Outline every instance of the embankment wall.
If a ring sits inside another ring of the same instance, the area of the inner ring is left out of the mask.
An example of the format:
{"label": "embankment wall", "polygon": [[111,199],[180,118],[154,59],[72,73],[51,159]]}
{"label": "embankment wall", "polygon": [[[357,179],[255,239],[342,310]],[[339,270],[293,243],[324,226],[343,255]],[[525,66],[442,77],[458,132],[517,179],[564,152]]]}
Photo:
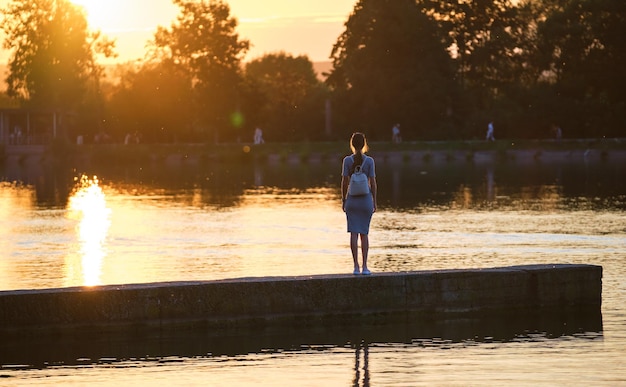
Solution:
{"label": "embankment wall", "polygon": [[523,314],[561,311],[577,313],[600,310],[602,287],[602,267],[591,265],[573,265],[557,264],[478,269],[383,273],[367,276],[336,275],[248,278],[215,281],[138,284],[34,290],[0,291],[0,335],[26,331],[51,333],[66,329],[123,330],[193,326],[212,327],[252,327],[256,325],[333,322],[367,318],[386,319],[409,314],[427,319],[443,319],[468,316],[487,317],[493,315]]}

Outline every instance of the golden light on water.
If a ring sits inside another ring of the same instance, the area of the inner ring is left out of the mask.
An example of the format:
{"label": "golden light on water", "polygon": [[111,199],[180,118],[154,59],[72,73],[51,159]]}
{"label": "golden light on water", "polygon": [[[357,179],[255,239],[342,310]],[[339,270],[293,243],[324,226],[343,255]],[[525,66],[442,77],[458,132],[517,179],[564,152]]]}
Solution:
{"label": "golden light on water", "polygon": [[107,206],[105,195],[101,188],[97,177],[89,178],[83,175],[78,181],[75,189],[68,202],[68,217],[79,221],[76,228],[80,249],[80,261],[67,266],[67,277],[71,278],[80,275],[84,285],[91,286],[101,284],[102,261],[106,255],[105,243],[110,224],[110,210]]}

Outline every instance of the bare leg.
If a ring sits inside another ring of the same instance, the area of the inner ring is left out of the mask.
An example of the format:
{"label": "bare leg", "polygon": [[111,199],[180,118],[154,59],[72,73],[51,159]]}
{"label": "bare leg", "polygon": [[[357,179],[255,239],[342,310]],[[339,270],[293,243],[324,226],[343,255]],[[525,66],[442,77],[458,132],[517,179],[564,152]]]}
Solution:
{"label": "bare leg", "polygon": [[358,254],[358,233],[350,233],[350,245],[353,258],[354,268],[355,271],[359,271]]}
{"label": "bare leg", "polygon": [[361,240],[361,245],[363,261],[363,265],[362,267],[363,271],[367,270],[367,262],[369,247],[369,238],[367,234],[360,234]]}

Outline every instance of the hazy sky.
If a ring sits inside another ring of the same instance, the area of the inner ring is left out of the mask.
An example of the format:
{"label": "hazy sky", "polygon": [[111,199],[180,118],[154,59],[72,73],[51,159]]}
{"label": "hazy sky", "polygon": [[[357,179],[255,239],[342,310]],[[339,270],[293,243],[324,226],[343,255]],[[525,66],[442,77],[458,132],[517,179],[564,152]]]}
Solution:
{"label": "hazy sky", "polygon": [[[312,61],[326,61],[337,38],[344,29],[344,23],[358,0],[229,0],[231,15],[237,18],[239,23],[237,30],[241,38],[249,39],[252,46],[246,58],[251,59],[270,52],[284,51],[294,55],[308,55]],[[151,39],[158,25],[169,26],[178,13],[178,7],[174,6],[170,0],[70,0],[74,3],[84,5],[87,11],[89,24],[117,41],[116,45],[119,56],[115,61],[125,61],[143,58],[146,41]],[[0,56],[4,62],[8,57],[8,53],[4,49]],[[4,7],[10,0],[0,0],[0,6]]]}

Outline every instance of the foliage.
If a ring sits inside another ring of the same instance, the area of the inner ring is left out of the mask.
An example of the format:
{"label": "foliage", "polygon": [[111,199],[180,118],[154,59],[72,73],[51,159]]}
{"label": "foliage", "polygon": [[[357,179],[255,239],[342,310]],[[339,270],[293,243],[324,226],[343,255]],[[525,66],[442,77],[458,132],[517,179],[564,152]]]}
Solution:
{"label": "foliage", "polygon": [[108,102],[107,121],[110,126],[107,131],[118,142],[124,141],[127,135],[138,136],[141,142],[161,142],[198,141],[198,135],[193,132],[193,113],[192,82],[188,74],[169,60],[158,62],[146,62],[137,67],[129,64],[120,67],[120,82],[113,89]]}
{"label": "foliage", "polygon": [[264,55],[248,63],[245,68],[245,75],[250,85],[254,88],[258,97],[256,117],[256,121],[264,130],[264,137],[268,140],[282,140],[321,139],[324,127],[324,104],[326,93],[324,86],[317,78],[311,61],[305,56],[295,57],[282,53]]}
{"label": "foliage", "polygon": [[[31,109],[72,112],[81,134],[106,128],[116,142],[122,142],[127,134],[137,132],[145,142],[218,142],[249,141],[256,126],[261,126],[268,141],[333,140],[357,130],[366,131],[371,141],[389,140],[392,124],[401,123],[403,140],[462,140],[483,138],[487,122],[494,119],[497,139],[552,138],[551,125],[561,125],[565,138],[626,137],[626,74],[621,67],[626,59],[626,2],[615,0],[358,0],[331,52],[333,66],[325,85],[318,82],[309,58],[285,53],[269,54],[243,65],[241,60],[251,44],[237,35],[237,20],[230,15],[230,7],[222,0],[173,0],[181,12],[169,28],[158,28],[149,55],[143,63],[122,65],[120,81],[103,102],[100,81],[102,69],[96,62],[97,54],[112,55],[113,43],[88,29],[83,12],[67,0],[10,0],[0,25],[7,36],[3,46],[11,52],[6,94]],[[331,101],[332,133],[325,132],[327,101]],[[3,101],[3,106],[15,106]]]}
{"label": "foliage", "polygon": [[[495,90],[510,82],[516,81],[518,75],[517,70],[518,59],[522,51],[518,50],[520,44],[519,37],[524,28],[520,24],[521,20],[517,16],[517,8],[512,6],[510,0],[474,1],[457,0],[453,1],[440,1],[434,10],[438,16],[448,21],[443,25],[449,27],[449,34],[452,39],[452,53],[457,63],[457,71],[463,87],[471,87]],[[480,107],[484,107],[488,100],[484,99],[478,101]]]}
{"label": "foliage", "polygon": [[[357,3],[333,49],[332,57],[334,68],[327,82],[333,89],[334,100],[344,115],[341,126],[367,130],[380,139],[394,121],[402,122],[404,138],[436,139],[481,138],[489,120],[495,120],[498,136],[512,138],[538,138],[554,135],[549,129],[555,124],[565,127],[570,136],[624,136],[626,129],[626,73],[620,69],[625,56],[626,3],[613,0],[529,0],[520,2],[509,0],[472,1],[460,0],[375,1],[362,0]],[[441,53],[448,50],[453,69]]]}
{"label": "foliage", "polygon": [[[237,20],[230,16],[230,8],[225,2],[217,0],[173,0],[174,4],[180,8],[180,13],[169,29],[159,26],[154,39],[155,57],[161,60],[168,60],[188,74],[191,79],[194,93],[194,114],[197,124],[217,141],[222,139],[231,140],[238,135],[240,121],[230,122],[232,115],[238,112],[241,106],[241,59],[250,46],[248,40],[240,40],[236,32]],[[228,133],[222,130],[229,129]]]}
{"label": "foliage", "polygon": [[404,139],[437,137],[437,131],[446,121],[454,89],[451,59],[445,49],[449,44],[437,25],[414,0],[359,0],[346,23],[346,28],[337,41],[332,51],[333,69],[327,81],[335,94],[335,110],[341,110],[344,119],[335,123],[347,131],[365,130],[374,138],[388,138],[392,125],[398,122],[402,123]]}
{"label": "foliage", "polygon": [[626,74],[622,67],[626,57],[626,2],[612,0],[571,0],[564,2],[546,1],[542,3],[550,12],[538,24],[538,53],[542,70],[551,73],[550,92],[558,113],[557,119],[578,132],[582,137],[623,135],[626,124]]}
{"label": "foliage", "polygon": [[519,98],[521,90],[534,79],[534,74],[528,72],[526,56],[531,51],[527,50],[531,33],[524,7],[514,7],[511,0],[477,1],[456,0],[452,1],[430,0],[423,3],[429,3],[429,13],[436,19],[451,38],[450,52],[455,62],[458,84],[462,91],[461,96],[455,101],[458,106],[455,113],[460,114],[456,122],[465,124],[460,128],[466,137],[481,136],[488,121],[494,120],[499,121],[499,134],[506,134],[507,127],[501,123],[508,121],[511,114],[519,114],[518,103],[512,103],[511,99]]}
{"label": "foliage", "polygon": [[9,63],[9,74],[7,78],[7,92],[9,96],[21,99],[28,106],[43,109],[69,111],[79,108],[89,90],[97,89],[98,78],[101,74],[101,69],[95,62],[95,54],[101,53],[107,56],[112,55],[113,43],[101,37],[98,32],[89,32],[83,11],[67,0],[14,0],[3,10],[4,16],[1,26],[7,36],[3,47],[12,51]]}

